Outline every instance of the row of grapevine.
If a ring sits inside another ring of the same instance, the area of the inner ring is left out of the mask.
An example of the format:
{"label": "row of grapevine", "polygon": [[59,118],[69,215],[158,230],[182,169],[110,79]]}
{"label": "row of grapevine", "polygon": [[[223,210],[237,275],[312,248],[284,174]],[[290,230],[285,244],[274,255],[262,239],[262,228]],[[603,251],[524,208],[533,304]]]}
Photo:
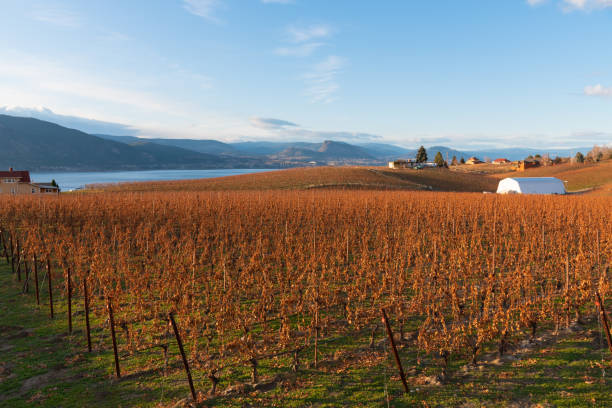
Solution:
{"label": "row of grapevine", "polygon": [[441,358],[445,369],[450,358],[458,356],[474,361],[486,345],[496,344],[502,354],[511,338],[527,330],[533,335],[544,324],[564,325],[584,312],[597,290],[603,297],[610,295],[610,255],[612,251],[610,200],[605,197],[504,197],[470,194],[322,191],[317,192],[131,193],[102,193],[51,198],[19,197],[2,198],[0,225],[5,254],[15,255],[18,260],[47,259],[65,275],[56,284],[70,285],[69,295],[82,300],[88,287],[92,314],[104,319],[110,302],[120,331],[118,346],[124,354],[167,344],[169,312],[176,314],[191,367],[205,373],[215,386],[224,370],[248,364],[255,382],[259,363],[287,354],[293,355],[293,369],[297,369],[299,354],[306,351],[317,365],[319,342],[371,328],[380,321],[380,307],[385,307],[398,320],[401,333],[409,320],[419,320],[417,344],[422,351]]}

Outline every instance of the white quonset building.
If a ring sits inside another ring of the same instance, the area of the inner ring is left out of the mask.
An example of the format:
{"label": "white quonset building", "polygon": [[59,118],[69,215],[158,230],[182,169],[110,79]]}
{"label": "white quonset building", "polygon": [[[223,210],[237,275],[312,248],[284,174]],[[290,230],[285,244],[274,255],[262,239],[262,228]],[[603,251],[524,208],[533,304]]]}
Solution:
{"label": "white quonset building", "polygon": [[566,194],[564,183],[559,179],[551,177],[524,177],[522,178],[516,177],[514,178],[506,178],[500,181],[498,186],[497,193],[500,194]]}

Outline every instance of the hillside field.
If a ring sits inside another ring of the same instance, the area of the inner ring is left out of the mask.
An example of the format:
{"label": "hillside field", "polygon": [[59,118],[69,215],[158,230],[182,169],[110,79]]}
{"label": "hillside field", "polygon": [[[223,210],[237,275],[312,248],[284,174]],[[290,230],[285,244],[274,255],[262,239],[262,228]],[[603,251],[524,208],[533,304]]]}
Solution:
{"label": "hillside field", "polygon": [[393,170],[382,167],[327,167],[295,168],[283,170],[210,179],[154,182],[128,183],[102,186],[97,185],[91,186],[92,190],[141,192],[150,191],[221,191],[288,190],[345,189],[354,190],[406,190],[419,191],[423,190],[471,192],[496,191],[497,179],[475,174],[465,174],[453,172],[443,169],[403,170]]}

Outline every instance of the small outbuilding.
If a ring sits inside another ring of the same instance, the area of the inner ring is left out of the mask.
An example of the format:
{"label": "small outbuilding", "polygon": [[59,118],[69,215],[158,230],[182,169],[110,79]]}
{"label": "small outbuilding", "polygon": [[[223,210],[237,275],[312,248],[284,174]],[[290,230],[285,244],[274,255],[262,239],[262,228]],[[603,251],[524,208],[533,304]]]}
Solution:
{"label": "small outbuilding", "polygon": [[401,169],[412,168],[418,165],[419,164],[415,161],[417,160],[409,159],[397,159],[399,160],[391,161],[388,164],[388,165],[390,169]]}
{"label": "small outbuilding", "polygon": [[466,164],[471,165],[480,164],[484,163],[476,157],[470,157],[466,162]]}
{"label": "small outbuilding", "polygon": [[540,166],[540,164],[537,160],[533,160],[525,159],[527,160],[520,161],[518,164],[517,171],[524,171],[530,168],[535,168]]}
{"label": "small outbuilding", "polygon": [[500,181],[498,186],[497,193],[500,194],[566,194],[565,187],[563,181],[553,177],[516,177],[512,178],[506,178]]}

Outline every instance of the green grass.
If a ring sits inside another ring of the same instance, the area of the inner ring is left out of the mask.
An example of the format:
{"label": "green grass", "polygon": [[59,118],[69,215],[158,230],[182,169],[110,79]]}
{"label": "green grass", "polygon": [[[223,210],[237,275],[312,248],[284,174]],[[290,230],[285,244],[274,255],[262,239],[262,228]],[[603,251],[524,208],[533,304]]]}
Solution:
{"label": "green grass", "polygon": [[[129,377],[118,381],[114,379],[112,345],[108,331],[101,328],[101,322],[92,321],[93,353],[87,353],[82,306],[77,298],[73,307],[73,334],[68,336],[66,302],[56,288],[54,293],[55,319],[49,319],[48,298],[41,283],[41,307],[37,306],[32,287],[29,294],[21,294],[21,286],[5,264],[1,261],[0,266],[0,364],[0,407],[76,407],[93,406],[100,407],[157,406],[161,403],[170,403],[186,396],[188,392],[186,385],[177,386],[176,380],[182,380],[179,370],[164,378],[160,375],[145,375],[131,379],[128,375],[137,372],[150,357],[146,355],[122,359],[122,371]],[[30,390],[21,389],[25,380],[50,372],[50,379]],[[24,330],[32,330],[30,335],[21,338]]]}
{"label": "green grass", "polygon": [[[228,407],[263,406],[302,407],[306,406],[323,407],[354,406],[373,407],[452,406],[475,407],[520,406],[603,407],[612,406],[612,360],[596,320],[590,320],[582,330],[563,334],[558,341],[535,348],[520,359],[499,365],[486,364],[465,374],[460,368],[466,363],[457,357],[452,362],[452,377],[442,386],[421,385],[422,376],[436,374],[439,370],[431,357],[418,354],[411,344],[399,348],[407,375],[411,393],[404,394],[394,363],[386,348],[367,349],[370,329],[321,342],[321,365],[316,369],[307,365],[313,358],[312,347],[302,353],[300,372],[293,374],[289,368],[291,357],[285,356],[262,362],[259,371],[262,380],[281,375],[278,386],[266,392],[256,391],[238,396],[210,399],[204,404]],[[59,292],[55,296],[56,319],[49,319],[47,294],[41,290],[41,306],[37,307],[33,293],[21,294],[21,287],[6,265],[0,262],[0,407],[137,407],[169,406],[188,395],[188,389],[176,350],[172,349],[171,366],[167,378],[157,369],[163,366],[162,354],[157,351],[121,358],[123,378],[115,381],[110,336],[103,320],[93,320],[94,353],[86,353],[81,299],[75,300],[74,333],[67,336],[65,300]],[[241,382],[248,382],[249,368],[239,366],[223,371],[219,391]],[[51,372],[50,380],[29,390],[22,390],[24,380]],[[195,371],[196,389],[204,393],[211,386],[202,371]],[[28,329],[34,330],[28,336],[20,337],[16,335]],[[377,342],[385,337],[381,329],[376,336]],[[407,331],[416,330],[416,322]],[[423,365],[416,364],[419,356]]]}

